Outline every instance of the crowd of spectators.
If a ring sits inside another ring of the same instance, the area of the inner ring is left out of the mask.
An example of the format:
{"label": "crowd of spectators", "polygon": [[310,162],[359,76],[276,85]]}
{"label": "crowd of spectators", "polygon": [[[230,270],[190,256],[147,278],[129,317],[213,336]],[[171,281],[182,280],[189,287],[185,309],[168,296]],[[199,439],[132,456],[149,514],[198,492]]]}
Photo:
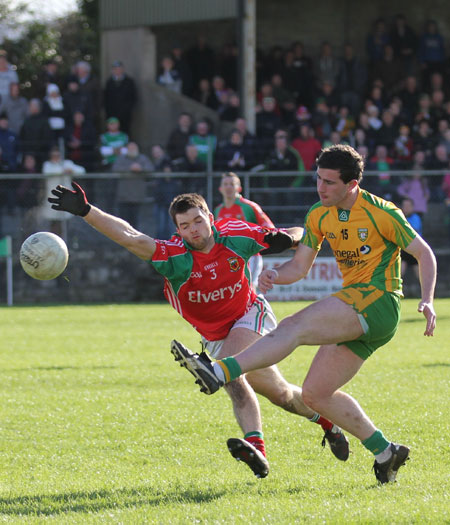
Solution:
{"label": "crowd of spectators", "polygon": [[[450,170],[450,57],[446,53],[444,40],[435,21],[428,20],[422,29],[413,29],[402,14],[392,20],[378,19],[368,31],[365,54],[347,42],[339,53],[331,43],[324,41],[316,58],[307,56],[303,43],[298,41],[287,47],[276,46],[269,50],[257,52],[257,83],[256,130],[251,134],[241,113],[237,76],[238,47],[228,43],[217,53],[200,34],[194,47],[184,50],[178,41],[162,59],[155,81],[166,88],[194,99],[217,113],[221,121],[229,123],[232,130],[226,140],[219,140],[210,119],[204,118],[195,121],[187,111],[179,115],[166,144],[148,145],[148,156],[143,154],[131,135],[133,112],[137,98],[136,86],[122,62],[115,61],[105,85],[101,86],[88,63],[80,60],[67,76],[60,75],[58,62],[48,61],[36,81],[36,98],[28,100],[21,95],[16,68],[9,63],[5,53],[0,50],[0,168],[3,173],[40,173],[56,145],[65,159],[87,172],[104,171],[137,172],[193,173],[192,177],[182,183],[173,177],[154,185],[153,190],[162,209],[179,190],[205,192],[205,170],[262,172],[254,181],[255,186],[266,188],[285,186],[313,188],[314,181],[311,175],[272,178],[263,172],[309,172],[314,170],[317,153],[326,145],[345,142],[355,147],[366,158],[366,169],[376,171],[379,175],[366,178],[366,187],[375,193],[398,202],[404,197],[412,198],[416,212],[426,214],[428,201],[450,203],[449,175],[420,176],[424,170]],[[2,186],[0,205],[10,211],[16,206],[26,207],[35,204],[38,181],[23,181]],[[133,205],[144,192],[134,178],[116,186],[121,212],[133,222],[137,220]],[[395,176],[395,171],[416,170],[412,178]]]}
{"label": "crowd of spectators", "polygon": [[[337,143],[350,143],[366,158],[366,171],[376,171],[377,175],[365,178],[364,186],[376,194],[399,203],[406,197],[413,200],[415,212],[423,215],[427,210],[428,202],[450,202],[448,176],[442,173],[450,168],[450,59],[436,21],[427,19],[422,28],[413,29],[405,16],[400,14],[390,20],[376,19],[368,32],[365,50],[356,51],[351,43],[346,43],[339,54],[330,42],[323,41],[318,58],[307,57],[302,41],[294,42],[286,48],[276,46],[266,52],[257,51],[257,97],[255,134],[250,133],[240,112],[240,104],[235,74],[238,50],[234,45],[227,45],[217,54],[200,35],[197,44],[185,52],[176,44],[176,50],[162,60],[162,72],[157,80],[160,84],[184,93],[217,112],[222,121],[230,122],[233,127],[227,140],[218,141],[211,130],[199,132],[198,123],[191,134],[180,123],[168,143],[168,153],[175,151],[174,144],[197,144],[200,161],[204,162],[206,149],[209,153],[210,166],[216,170],[253,171],[310,171],[315,169],[315,158],[322,147]],[[269,188],[279,186],[314,186],[313,177],[305,176],[280,178],[260,177],[251,180]],[[404,170],[416,170],[413,178],[400,176]],[[422,178],[423,170],[436,170],[442,172]],[[271,203],[277,202],[276,196],[271,193]],[[203,139],[200,146],[197,142],[199,134]],[[188,115],[179,118],[188,120]]]}

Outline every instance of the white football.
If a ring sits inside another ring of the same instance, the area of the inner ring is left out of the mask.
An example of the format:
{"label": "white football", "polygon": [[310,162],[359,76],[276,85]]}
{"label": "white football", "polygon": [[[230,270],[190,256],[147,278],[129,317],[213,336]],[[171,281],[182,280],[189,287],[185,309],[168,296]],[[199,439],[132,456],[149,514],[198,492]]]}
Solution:
{"label": "white football", "polygon": [[60,275],[66,267],[68,262],[68,249],[63,239],[57,235],[49,232],[38,232],[28,237],[23,243],[20,250],[20,262],[25,272],[34,279],[43,280],[48,280],[53,279]]}

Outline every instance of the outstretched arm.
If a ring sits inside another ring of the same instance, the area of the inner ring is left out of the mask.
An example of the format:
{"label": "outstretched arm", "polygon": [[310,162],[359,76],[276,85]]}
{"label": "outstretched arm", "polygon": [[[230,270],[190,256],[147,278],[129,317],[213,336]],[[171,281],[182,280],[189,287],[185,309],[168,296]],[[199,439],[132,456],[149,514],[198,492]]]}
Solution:
{"label": "outstretched arm", "polygon": [[106,213],[94,206],[88,203],[84,190],[76,183],[72,182],[73,191],[63,186],[59,185],[51,192],[55,197],[48,199],[53,209],[61,211],[66,211],[84,218],[87,223],[104,235],[142,259],[149,260],[155,251],[156,245],[154,239],[140,232],[134,228],[128,223],[120,218]]}
{"label": "outstretched arm", "polygon": [[156,244],[154,239],[133,228],[129,223],[118,217],[106,213],[92,205],[89,212],[83,219],[98,231],[113,241],[122,246],[135,255],[145,260],[151,259],[156,248]]}
{"label": "outstretched arm", "polygon": [[264,270],[259,277],[259,287],[263,294],[264,293],[273,288],[273,284],[290,284],[302,279],[307,275],[313,264],[317,254],[317,252],[311,248],[302,244],[300,244],[297,248],[296,252],[293,258],[283,264],[275,269]]}
{"label": "outstretched arm", "polygon": [[429,336],[433,335],[436,324],[436,316],[433,305],[434,293],[437,272],[436,259],[429,245],[418,235],[408,246],[405,251],[411,254],[417,259],[419,267],[419,275],[421,287],[421,300],[418,306],[418,311],[423,313],[427,321],[424,335]]}
{"label": "outstretched arm", "polygon": [[260,252],[261,255],[265,255],[279,253],[288,249],[297,247],[303,235],[303,227],[291,227],[293,228],[281,229],[274,229],[265,234],[264,241],[270,246]]}
{"label": "outstretched arm", "polygon": [[286,228],[286,232],[292,236],[293,242],[292,248],[296,248],[298,246],[303,235],[304,229],[304,228],[299,226],[297,227]]}

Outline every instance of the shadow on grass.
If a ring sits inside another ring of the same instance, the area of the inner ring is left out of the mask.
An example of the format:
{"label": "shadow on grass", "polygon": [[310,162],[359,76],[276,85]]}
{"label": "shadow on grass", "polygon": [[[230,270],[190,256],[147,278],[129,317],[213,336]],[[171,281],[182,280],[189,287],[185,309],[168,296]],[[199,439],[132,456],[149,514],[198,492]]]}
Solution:
{"label": "shadow on grass", "polygon": [[421,366],[426,367],[450,367],[450,363],[437,362],[435,363],[430,363],[424,364]]}
{"label": "shadow on grass", "polygon": [[107,365],[103,366],[99,365],[100,366],[47,366],[49,367],[41,366],[24,368],[10,369],[1,369],[1,371],[14,372],[28,372],[34,370],[50,371],[73,370],[88,370],[111,369],[115,369],[120,367],[113,365]]}
{"label": "shadow on grass", "polygon": [[[426,318],[418,313],[417,317],[405,318],[401,318],[401,323],[424,323]],[[450,317],[448,316],[439,316],[438,314],[437,321],[438,325],[442,321],[450,319]]]}
{"label": "shadow on grass", "polygon": [[132,489],[102,490],[87,492],[72,492],[60,494],[45,494],[33,496],[5,497],[0,499],[0,514],[15,516],[46,516],[63,514],[68,512],[89,513],[101,512],[110,509],[123,509],[149,505],[156,506],[177,503],[181,504],[192,503],[208,503],[222,497],[226,491],[212,491],[208,489],[201,491],[194,489],[178,491],[176,490],[164,492],[153,487],[141,487]]}

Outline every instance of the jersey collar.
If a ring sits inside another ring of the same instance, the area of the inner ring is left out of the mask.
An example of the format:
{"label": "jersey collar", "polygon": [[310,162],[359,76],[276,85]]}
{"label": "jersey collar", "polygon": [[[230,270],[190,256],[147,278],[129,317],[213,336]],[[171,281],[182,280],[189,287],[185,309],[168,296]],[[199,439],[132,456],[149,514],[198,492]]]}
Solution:
{"label": "jersey collar", "polygon": [[352,210],[360,206],[359,205],[362,195],[361,189],[358,185],[358,194],[356,199],[354,203],[350,209],[344,209],[337,207],[336,206],[336,211],[338,219],[341,222],[348,222],[349,220],[350,214]]}

